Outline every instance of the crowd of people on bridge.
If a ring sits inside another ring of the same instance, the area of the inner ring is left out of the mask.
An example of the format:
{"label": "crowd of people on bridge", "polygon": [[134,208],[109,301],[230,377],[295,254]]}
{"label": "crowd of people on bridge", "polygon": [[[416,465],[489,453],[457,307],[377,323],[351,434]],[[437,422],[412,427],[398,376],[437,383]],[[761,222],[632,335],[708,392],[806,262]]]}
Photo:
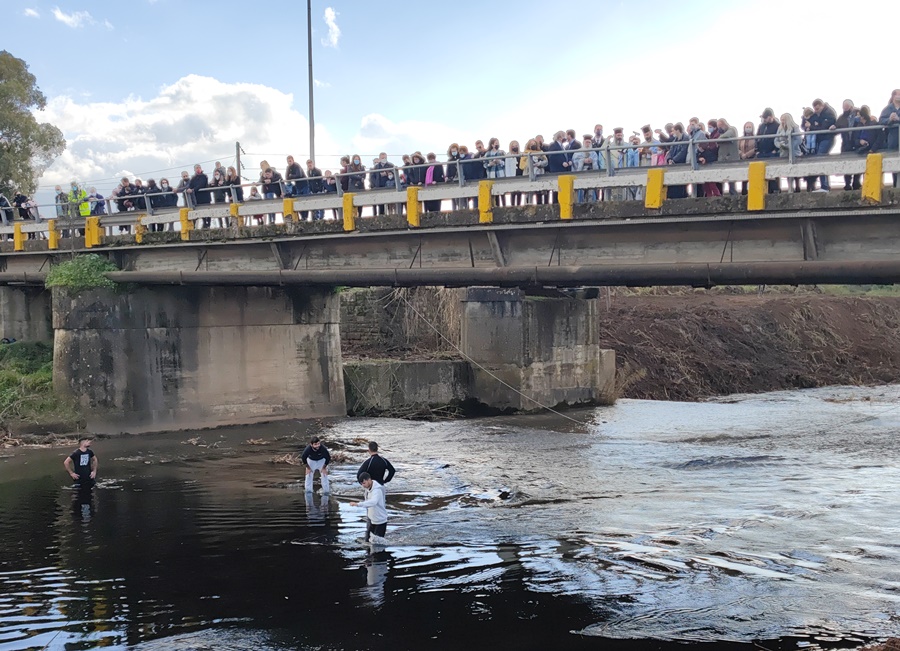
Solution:
{"label": "crowd of people on bridge", "polygon": [[[895,89],[887,106],[876,117],[868,106],[844,99],[840,113],[822,99],[815,99],[797,120],[788,112],[777,116],[771,107],[763,109],[758,125],[747,121],[740,130],[724,118],[671,123],[659,130],[648,124],[626,136],[623,128],[617,127],[607,136],[602,124],[596,124],[591,132],[579,136],[575,129],[558,130],[548,142],[541,134],[525,140],[524,147],[515,139],[504,148],[497,138],[476,141],[473,150],[454,142],[447,148],[444,162],[434,152],[403,155],[401,163],[393,163],[383,151],[367,168],[359,154],[341,157],[339,171],[320,170],[311,158],[303,166],[292,156],[287,156],[283,173],[266,160],[261,161],[258,181],[249,184],[237,169],[216,162],[210,175],[197,163],[192,174],[183,170],[176,186],[166,178],[131,181],[125,176],[106,198],[93,187],[86,190],[73,181],[68,192],[56,186],[56,216],[100,216],[111,212],[148,211],[292,197],[429,186],[514,177],[533,179],[548,174],[579,173],[609,173],[620,168],[687,165],[695,167],[768,158],[797,159],[831,154],[840,135],[840,154],[861,155],[881,151],[897,153],[900,148],[900,89]],[[12,203],[0,194],[0,210],[4,223],[18,214],[21,219],[39,219],[37,208],[26,196],[17,194]],[[642,199],[641,186],[578,191],[578,201]],[[498,205],[554,202],[554,192],[512,192],[495,197]],[[830,191],[830,176],[787,179],[787,191]],[[701,183],[692,189],[696,197],[738,193],[738,184]],[[376,206],[373,214],[403,212],[403,201]],[[844,176],[844,190],[859,189],[862,181],[859,174]],[[668,198],[688,197],[688,186],[668,186]],[[477,199],[452,200],[453,210],[477,206]],[[326,217],[323,210],[303,212],[300,218],[314,220]],[[255,215],[257,223],[275,223],[275,213]],[[441,211],[441,200],[425,201],[425,211]],[[769,193],[783,190],[778,180],[769,182]],[[212,227],[209,217],[197,226]],[[893,174],[893,185],[898,186],[898,174]]]}

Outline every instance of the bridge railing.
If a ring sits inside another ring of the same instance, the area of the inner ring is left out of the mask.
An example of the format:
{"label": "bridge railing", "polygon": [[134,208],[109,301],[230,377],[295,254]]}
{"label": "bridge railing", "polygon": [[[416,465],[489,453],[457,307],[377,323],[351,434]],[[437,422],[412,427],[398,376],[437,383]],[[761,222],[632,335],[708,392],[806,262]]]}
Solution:
{"label": "bridge railing", "polygon": [[[38,219],[0,224],[0,238],[13,238],[15,251],[25,250],[24,240],[31,238],[46,239],[50,250],[58,248],[60,237],[83,236],[87,247],[99,245],[106,231],[127,230],[141,244],[145,232],[153,227],[180,232],[182,239],[189,239],[189,232],[204,222],[211,225],[216,218],[220,226],[254,229],[252,218],[268,214],[282,214],[285,221],[299,221],[301,212],[320,216],[327,210],[342,218],[345,231],[355,230],[355,221],[365,207],[395,204],[404,205],[410,226],[418,226],[424,201],[466,200],[475,198],[480,222],[492,221],[493,197],[516,193],[532,195],[554,192],[563,219],[571,218],[576,190],[602,190],[614,188],[642,188],[645,207],[660,208],[665,199],[665,186],[741,182],[751,185],[748,211],[763,209],[768,190],[764,181],[786,178],[865,174],[864,198],[879,201],[886,173],[900,174],[900,151],[884,151],[863,157],[853,153],[835,155],[805,156],[795,160],[790,156],[764,158],[732,162],[716,162],[708,166],[679,165],[626,167],[608,166],[606,170],[522,176],[480,180],[477,184],[459,180],[433,185],[408,185],[397,183],[392,187],[357,192],[317,194],[252,201],[244,193],[244,202],[219,203],[194,207],[152,208],[148,199],[165,193],[140,194],[130,197],[144,199],[147,209],[124,212],[112,212],[110,203],[126,197],[107,197],[107,214],[84,217],[78,214],[78,204],[67,204],[65,216],[47,219],[46,215],[56,215],[57,204],[37,206]],[[604,153],[609,164],[618,151],[652,146],[661,148],[690,144],[686,142],[607,146],[580,150]],[[863,130],[867,127],[803,133],[799,135],[834,135]],[[702,141],[698,144],[713,144],[731,141],[760,140],[763,136]],[[446,163],[435,162],[394,168],[395,180],[401,171]],[[499,160],[529,156],[528,152],[494,157]],[[550,152],[556,155],[575,154],[579,149],[566,152]],[[259,184],[246,182],[239,187],[248,188]],[[211,192],[232,187],[204,189]],[[339,174],[335,184],[340,188]]]}

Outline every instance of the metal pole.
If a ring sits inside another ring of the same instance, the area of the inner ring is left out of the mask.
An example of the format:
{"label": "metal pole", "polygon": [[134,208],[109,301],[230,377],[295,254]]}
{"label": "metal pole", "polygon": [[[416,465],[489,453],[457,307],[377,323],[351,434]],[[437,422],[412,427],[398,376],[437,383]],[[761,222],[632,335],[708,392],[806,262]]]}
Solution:
{"label": "metal pole", "polygon": [[236,168],[237,178],[240,179],[242,171],[241,166],[241,149],[239,141],[236,141],[235,146],[236,144]]}
{"label": "metal pole", "polygon": [[307,0],[308,36],[308,74],[309,96],[309,145],[310,159],[315,162],[315,136],[314,101],[313,88],[314,84],[313,73],[312,45],[311,0]]}

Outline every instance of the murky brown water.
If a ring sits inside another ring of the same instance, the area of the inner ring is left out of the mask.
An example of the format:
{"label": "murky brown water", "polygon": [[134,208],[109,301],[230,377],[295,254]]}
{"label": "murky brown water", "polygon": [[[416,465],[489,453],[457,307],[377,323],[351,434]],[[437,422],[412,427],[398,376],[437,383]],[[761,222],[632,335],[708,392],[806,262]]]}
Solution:
{"label": "murky brown water", "polygon": [[[865,640],[900,633],[900,530],[896,518],[900,386],[768,394],[700,404],[624,401],[612,408],[574,414],[595,424],[583,429],[553,415],[435,423],[348,419],[324,431],[327,440],[346,443],[352,461],[334,468],[332,497],[304,496],[298,468],[269,462],[273,456],[300,450],[308,436],[323,429],[315,423],[285,423],[250,429],[203,432],[196,446],[182,433],[96,441],[102,481],[91,494],[72,493],[62,469],[63,450],[0,450],[0,506],[0,651],[30,649],[462,649],[681,649],[704,646],[719,649],[853,647]],[[353,479],[364,452],[354,438],[377,439],[399,472],[388,488],[390,546],[374,553],[353,543],[364,527],[360,510],[348,506],[361,492]],[[266,446],[246,444],[249,438],[266,440]]]}

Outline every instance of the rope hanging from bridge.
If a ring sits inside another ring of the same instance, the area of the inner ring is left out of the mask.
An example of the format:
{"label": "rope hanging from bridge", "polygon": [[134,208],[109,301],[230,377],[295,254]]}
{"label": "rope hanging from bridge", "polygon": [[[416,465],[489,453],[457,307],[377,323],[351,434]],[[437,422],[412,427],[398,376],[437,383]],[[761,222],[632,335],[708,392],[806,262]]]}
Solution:
{"label": "rope hanging from bridge", "polygon": [[502,385],[516,393],[523,398],[535,404],[539,407],[565,419],[584,427],[589,428],[597,424],[579,420],[552,408],[527,395],[515,387],[506,382],[481,364],[476,361],[469,356],[455,343],[448,338],[419,311],[415,307],[403,294],[394,292],[405,304],[410,309],[443,340],[448,344],[469,363],[483,371]]}

